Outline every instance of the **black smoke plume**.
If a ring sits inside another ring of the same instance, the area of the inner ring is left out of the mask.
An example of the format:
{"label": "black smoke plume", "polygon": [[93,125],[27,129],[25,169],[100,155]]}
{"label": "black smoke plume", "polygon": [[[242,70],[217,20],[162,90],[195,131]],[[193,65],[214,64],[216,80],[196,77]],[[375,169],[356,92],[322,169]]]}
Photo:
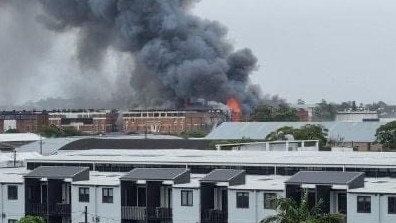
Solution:
{"label": "black smoke plume", "polygon": [[[131,97],[134,104],[145,108],[176,106],[177,102],[184,99],[200,99],[225,103],[229,97],[236,97],[241,104],[244,113],[248,114],[259,102],[260,92],[257,87],[250,85],[249,76],[256,68],[257,59],[249,49],[235,50],[226,37],[227,29],[217,22],[205,20],[193,15],[190,10],[197,0],[34,0],[40,4],[44,12],[34,19],[49,29],[58,32],[66,32],[78,29],[78,61],[83,69],[92,70],[100,70],[107,50],[111,48],[130,54],[133,67],[130,77],[130,84],[133,90]],[[6,3],[12,1],[0,0]]]}

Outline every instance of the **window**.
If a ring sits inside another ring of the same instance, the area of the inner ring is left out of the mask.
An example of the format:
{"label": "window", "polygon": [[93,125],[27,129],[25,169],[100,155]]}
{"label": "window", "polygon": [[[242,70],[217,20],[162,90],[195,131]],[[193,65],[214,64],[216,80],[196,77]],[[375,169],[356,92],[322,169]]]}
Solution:
{"label": "window", "polygon": [[79,190],[79,202],[89,202],[89,188],[87,187],[80,187]]}
{"label": "window", "polygon": [[276,209],[276,204],[275,206],[274,200],[277,196],[277,194],[275,193],[264,193],[264,209]]}
{"label": "window", "polygon": [[18,187],[14,185],[13,186],[9,185],[8,188],[8,200],[17,200],[18,198]]}
{"label": "window", "polygon": [[369,196],[358,196],[357,199],[357,212],[360,213],[371,213],[371,197]]}
{"label": "window", "polygon": [[182,190],[181,193],[181,206],[193,206],[193,191],[191,190]]}
{"label": "window", "polygon": [[17,223],[17,220],[15,219],[10,219],[9,218],[8,223]]}
{"label": "window", "polygon": [[102,191],[102,203],[113,203],[113,188],[103,188]]}
{"label": "window", "polygon": [[392,196],[388,197],[388,214],[396,214],[396,197],[390,197]]}
{"label": "window", "polygon": [[237,208],[249,208],[249,193],[247,192],[237,192],[236,195],[236,204]]}

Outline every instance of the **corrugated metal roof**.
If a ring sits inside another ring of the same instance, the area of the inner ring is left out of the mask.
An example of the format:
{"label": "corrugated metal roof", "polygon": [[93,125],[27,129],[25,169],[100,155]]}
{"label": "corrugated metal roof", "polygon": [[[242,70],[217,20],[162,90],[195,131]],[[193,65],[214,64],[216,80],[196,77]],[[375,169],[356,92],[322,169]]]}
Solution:
{"label": "corrugated metal roof", "polygon": [[201,179],[202,182],[229,182],[233,180],[235,178],[246,172],[244,170],[226,169],[217,169],[215,170],[214,170]]}
{"label": "corrugated metal roof", "polygon": [[305,184],[328,185],[349,185],[352,181],[361,176],[365,176],[363,172],[342,172],[320,171],[300,171],[294,175],[289,179],[285,182],[288,184]]}
{"label": "corrugated metal roof", "polygon": [[156,181],[175,180],[179,177],[184,174],[189,174],[190,170],[189,169],[179,168],[138,168],[134,169],[120,178],[123,180],[129,180],[134,181],[141,180]]}
{"label": "corrugated metal roof", "polygon": [[298,128],[308,124],[321,125],[328,130],[328,137],[338,139],[343,137],[343,141],[350,142],[371,142],[375,141],[375,135],[376,129],[387,122],[240,122],[242,123],[231,122],[223,123],[206,136],[206,139],[214,140],[225,139],[240,139],[244,138],[253,139],[259,139],[263,140],[270,133],[282,127],[288,126]]}
{"label": "corrugated metal roof", "polygon": [[31,172],[25,175],[25,178],[42,178],[59,179],[72,178],[78,174],[89,169],[88,167],[84,167],[66,166],[42,166],[35,169]]}

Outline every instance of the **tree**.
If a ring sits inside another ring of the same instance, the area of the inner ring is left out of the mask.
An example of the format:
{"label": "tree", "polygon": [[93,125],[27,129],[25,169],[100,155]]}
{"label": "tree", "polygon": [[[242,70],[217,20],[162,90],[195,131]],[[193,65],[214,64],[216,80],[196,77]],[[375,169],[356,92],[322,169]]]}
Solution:
{"label": "tree", "polygon": [[316,121],[332,121],[335,119],[338,109],[338,105],[333,103],[327,103],[326,100],[323,99],[320,103],[317,104],[313,111],[313,120]]}
{"label": "tree", "polygon": [[308,193],[305,193],[299,204],[291,198],[275,198],[271,200],[277,209],[277,214],[266,218],[261,221],[261,223],[343,223],[345,218],[343,214],[329,214],[321,212],[321,206],[323,202],[320,200],[314,207],[310,208],[308,201]]}
{"label": "tree", "polygon": [[396,149],[396,121],[393,121],[379,127],[376,131],[375,138],[376,136],[376,142],[382,144],[383,148],[385,149],[389,149],[393,150]]}
{"label": "tree", "polygon": [[264,104],[261,104],[255,108],[250,117],[249,120],[253,122],[265,122],[294,121],[298,121],[299,119],[297,115],[297,110],[293,108],[292,108],[286,104],[281,104],[278,106],[272,106]]}
{"label": "tree", "polygon": [[8,134],[13,133],[19,133],[21,132],[17,129],[9,129],[4,132],[5,133],[10,133]]}
{"label": "tree", "polygon": [[322,148],[326,146],[327,144],[327,134],[328,130],[323,127],[324,126],[318,125],[306,124],[308,125],[305,125],[300,128],[295,128],[287,126],[283,127],[280,128],[268,134],[265,139],[268,141],[275,141],[281,139],[279,138],[279,134],[281,131],[283,135],[285,135],[289,134],[294,136],[294,139],[299,140],[319,140],[319,147]]}
{"label": "tree", "polygon": [[19,219],[17,223],[45,223],[45,221],[42,217],[36,216],[24,216],[26,217],[21,217],[23,218]]}
{"label": "tree", "polygon": [[83,135],[83,133],[75,128],[73,127],[58,127],[54,125],[50,125],[45,127],[44,127],[40,130],[40,134],[45,137],[50,138],[66,137],[73,136],[79,136]]}

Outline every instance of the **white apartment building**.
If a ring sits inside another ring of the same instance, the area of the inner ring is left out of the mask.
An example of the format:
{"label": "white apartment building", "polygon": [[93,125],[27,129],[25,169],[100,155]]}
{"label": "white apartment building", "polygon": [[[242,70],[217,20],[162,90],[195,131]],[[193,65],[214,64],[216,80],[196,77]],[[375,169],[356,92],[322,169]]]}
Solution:
{"label": "white apartment building", "polygon": [[2,222],[11,223],[26,214],[43,216],[50,223],[112,222],[133,223],[244,223],[260,222],[264,218],[277,213],[269,199],[275,197],[289,197],[299,201],[303,192],[308,192],[308,200],[312,205],[321,199],[325,202],[322,208],[324,212],[345,214],[348,223],[385,223],[396,222],[396,179],[393,174],[396,167],[396,153],[312,152],[203,151],[189,150],[94,150],[72,152],[28,160],[28,168],[10,169],[6,168],[0,169]]}

